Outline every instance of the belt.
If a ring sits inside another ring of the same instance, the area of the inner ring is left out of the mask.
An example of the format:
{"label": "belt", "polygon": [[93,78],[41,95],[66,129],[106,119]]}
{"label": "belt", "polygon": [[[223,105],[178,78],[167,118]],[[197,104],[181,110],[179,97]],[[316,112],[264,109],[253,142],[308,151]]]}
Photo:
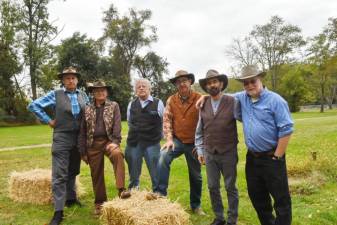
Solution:
{"label": "belt", "polygon": [[248,154],[249,154],[257,158],[264,157],[270,157],[274,155],[275,149],[270,150],[261,152],[251,151],[253,150],[248,150]]}

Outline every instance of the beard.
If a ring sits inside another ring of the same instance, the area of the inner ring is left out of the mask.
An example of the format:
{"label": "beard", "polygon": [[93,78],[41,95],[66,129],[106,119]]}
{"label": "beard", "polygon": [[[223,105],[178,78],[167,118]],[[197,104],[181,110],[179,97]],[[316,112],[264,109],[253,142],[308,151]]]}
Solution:
{"label": "beard", "polygon": [[219,94],[221,90],[219,90],[221,89],[217,87],[213,87],[209,89],[208,88],[208,92],[211,96],[215,96]]}

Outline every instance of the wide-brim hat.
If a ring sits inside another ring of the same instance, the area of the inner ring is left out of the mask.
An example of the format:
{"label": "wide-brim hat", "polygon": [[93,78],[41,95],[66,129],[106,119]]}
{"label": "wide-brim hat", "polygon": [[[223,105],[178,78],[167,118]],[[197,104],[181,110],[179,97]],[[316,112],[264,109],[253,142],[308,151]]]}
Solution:
{"label": "wide-brim hat", "polygon": [[215,70],[211,69],[212,70],[208,70],[208,72],[206,74],[206,78],[202,79],[199,79],[199,83],[202,89],[206,92],[208,92],[206,86],[209,79],[217,78],[220,82],[223,82],[223,86],[221,91],[225,90],[228,84],[228,79],[226,75],[224,74],[219,74],[219,72]]}
{"label": "wide-brim hat", "polygon": [[87,89],[90,93],[91,92],[96,88],[107,88],[108,92],[111,92],[112,91],[112,87],[111,85],[107,85],[104,81],[100,80],[98,81],[96,81],[92,83],[87,83]]}
{"label": "wide-brim hat", "polygon": [[177,79],[181,78],[182,77],[186,77],[192,80],[191,84],[193,84],[195,80],[194,74],[192,73],[188,73],[188,72],[184,70],[180,70],[178,71],[177,71],[174,78],[169,79],[171,83],[175,84]]}
{"label": "wide-brim hat", "polygon": [[243,80],[259,76],[262,77],[264,77],[266,74],[266,72],[259,70],[257,66],[255,65],[248,65],[242,68],[240,76],[236,78],[235,79],[242,82]]}
{"label": "wide-brim hat", "polygon": [[58,74],[58,78],[61,80],[62,79],[64,75],[68,74],[72,74],[77,76],[78,79],[80,79],[81,75],[82,74],[78,73],[76,68],[72,67],[67,67],[62,71],[63,72]]}

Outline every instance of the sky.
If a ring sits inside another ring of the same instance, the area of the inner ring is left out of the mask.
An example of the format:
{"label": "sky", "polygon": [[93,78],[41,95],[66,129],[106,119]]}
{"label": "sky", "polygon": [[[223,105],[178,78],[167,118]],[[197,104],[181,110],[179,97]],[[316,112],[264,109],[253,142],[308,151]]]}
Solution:
{"label": "sky", "polygon": [[182,69],[194,73],[197,79],[204,78],[208,69],[215,69],[230,76],[230,66],[235,63],[224,53],[234,38],[242,38],[248,35],[255,25],[267,24],[272,16],[277,15],[281,17],[288,23],[299,26],[302,30],[302,34],[306,37],[317,35],[328,23],[328,17],[337,17],[337,0],[254,0],[178,0],[109,0],[54,0],[49,3],[50,20],[59,27],[64,27],[58,38],[54,41],[56,45],[63,39],[70,37],[75,32],[85,33],[88,37],[96,39],[102,35],[103,29],[102,17],[104,11],[108,9],[110,4],[113,3],[121,15],[127,14],[129,8],[144,9],[149,9],[153,12],[150,24],[157,26],[158,41],[151,45],[151,49],[169,62],[167,79],[173,77],[176,71]]}

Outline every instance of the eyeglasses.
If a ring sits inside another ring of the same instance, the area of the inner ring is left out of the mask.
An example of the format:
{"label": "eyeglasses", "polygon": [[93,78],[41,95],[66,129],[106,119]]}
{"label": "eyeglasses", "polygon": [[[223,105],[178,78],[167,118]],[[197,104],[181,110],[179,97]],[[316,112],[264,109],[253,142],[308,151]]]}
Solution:
{"label": "eyeglasses", "polygon": [[256,83],[257,79],[251,79],[249,80],[244,80],[243,82],[244,86],[248,86],[250,84],[254,85]]}
{"label": "eyeglasses", "polygon": [[186,83],[190,80],[188,79],[178,79],[177,81],[176,79],[175,85],[179,85],[183,83]]}

